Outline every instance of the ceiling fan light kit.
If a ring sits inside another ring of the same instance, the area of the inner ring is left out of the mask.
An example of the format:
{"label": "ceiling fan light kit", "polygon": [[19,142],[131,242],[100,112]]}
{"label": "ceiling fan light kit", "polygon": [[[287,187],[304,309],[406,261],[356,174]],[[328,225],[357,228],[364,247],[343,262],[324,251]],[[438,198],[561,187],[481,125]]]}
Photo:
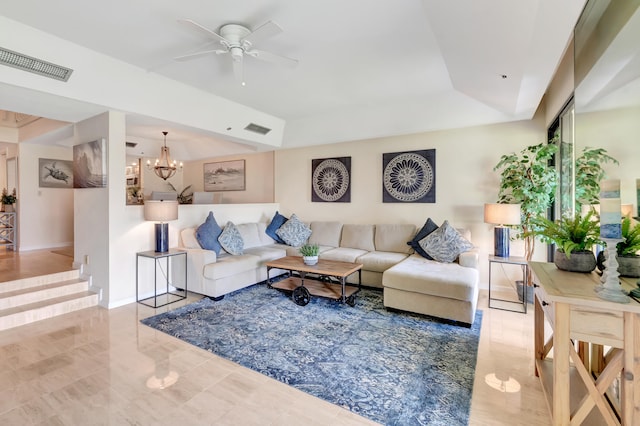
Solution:
{"label": "ceiling fan light kit", "polygon": [[178,21],[195,29],[209,38],[212,43],[216,42],[222,45],[223,49],[213,49],[209,48],[176,57],[173,60],[180,61],[194,59],[212,53],[219,55],[229,53],[232,59],[234,76],[241,85],[245,86],[244,75],[244,68],[243,59],[245,55],[261,60],[287,66],[296,66],[298,61],[294,59],[268,52],[259,50],[253,48],[254,43],[269,37],[279,34],[283,31],[276,23],[269,21],[252,31],[243,25],[235,24],[227,24],[220,27],[219,34],[199,24],[192,20],[186,20]]}

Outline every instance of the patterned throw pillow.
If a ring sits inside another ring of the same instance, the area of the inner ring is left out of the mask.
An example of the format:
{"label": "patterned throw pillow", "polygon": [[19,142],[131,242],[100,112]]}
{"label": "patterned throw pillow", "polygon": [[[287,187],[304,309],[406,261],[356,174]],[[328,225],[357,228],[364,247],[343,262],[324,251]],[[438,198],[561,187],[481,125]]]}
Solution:
{"label": "patterned throw pillow", "polygon": [[268,235],[278,243],[285,244],[285,242],[278,236],[276,232],[283,224],[287,222],[288,219],[277,211],[276,212],[270,224],[266,227],[265,233]]}
{"label": "patterned throw pillow", "polygon": [[214,217],[213,212],[210,211],[208,216],[204,223],[199,226],[196,231],[196,238],[202,249],[213,250],[218,256],[222,247],[218,241],[218,239],[222,232],[222,227],[221,229]]}
{"label": "patterned throw pillow", "polygon": [[456,229],[449,225],[448,221],[444,221],[441,227],[434,231],[426,237],[420,240],[419,244],[422,249],[435,260],[444,263],[450,263],[456,260],[460,254],[473,248],[473,245],[460,234]]}
{"label": "patterned throw pillow", "polygon": [[233,255],[239,255],[243,254],[244,244],[242,237],[238,229],[234,223],[230,221],[228,221],[218,240],[224,250]]}
{"label": "patterned throw pillow", "polygon": [[419,242],[434,231],[438,229],[438,225],[433,222],[429,217],[423,226],[420,230],[419,230],[411,241],[406,243],[413,248],[416,253],[430,260],[435,260],[425,252],[420,245]]}
{"label": "patterned throw pillow", "polygon": [[295,214],[292,214],[291,218],[276,231],[276,234],[287,244],[294,247],[301,247],[307,240],[312,232],[310,228],[305,223],[301,222]]}

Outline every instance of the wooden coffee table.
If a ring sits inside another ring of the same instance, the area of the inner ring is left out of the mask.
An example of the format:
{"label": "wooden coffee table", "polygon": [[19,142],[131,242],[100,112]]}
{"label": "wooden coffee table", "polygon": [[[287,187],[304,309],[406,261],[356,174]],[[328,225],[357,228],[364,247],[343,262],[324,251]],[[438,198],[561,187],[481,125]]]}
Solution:
{"label": "wooden coffee table", "polygon": [[[303,306],[309,303],[311,295],[338,300],[351,306],[355,306],[355,296],[361,289],[361,274],[362,264],[356,263],[319,259],[316,265],[305,265],[301,256],[289,256],[272,261],[266,262],[267,272],[267,283],[270,288],[292,291],[292,299],[298,305]],[[272,283],[268,273],[274,268],[288,270],[290,274],[288,278]],[[358,271],[358,286],[346,285],[347,277]],[[308,274],[316,275],[324,281],[310,280],[304,281]],[[331,278],[337,278],[339,283],[332,282]],[[292,272],[296,272],[299,276],[294,276]]]}

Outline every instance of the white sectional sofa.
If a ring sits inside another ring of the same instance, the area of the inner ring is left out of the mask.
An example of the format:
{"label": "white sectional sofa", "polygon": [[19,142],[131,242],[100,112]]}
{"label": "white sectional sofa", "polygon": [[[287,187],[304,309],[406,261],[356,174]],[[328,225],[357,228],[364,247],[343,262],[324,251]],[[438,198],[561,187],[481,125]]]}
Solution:
{"label": "white sectional sofa", "polygon": [[[320,258],[362,263],[362,283],[366,286],[384,288],[384,305],[391,308],[424,314],[471,324],[474,320],[478,293],[478,254],[474,249],[461,254],[455,263],[444,263],[428,260],[415,253],[407,243],[416,235],[416,226],[408,224],[391,224],[361,225],[345,224],[335,221],[316,221],[309,224],[312,232],[307,242],[318,244],[320,248]],[[217,299],[232,291],[266,280],[267,274],[264,263],[287,255],[300,256],[297,248],[278,243],[265,233],[268,223],[259,222],[236,225],[244,242],[244,254],[236,255],[221,252],[218,257],[214,251],[201,249],[195,236],[196,228],[185,228],[180,233],[180,248],[187,250],[188,290]],[[469,231],[459,230],[469,240]],[[350,277],[350,282],[356,282],[357,278],[356,274]],[[271,277],[278,274],[272,270]]]}

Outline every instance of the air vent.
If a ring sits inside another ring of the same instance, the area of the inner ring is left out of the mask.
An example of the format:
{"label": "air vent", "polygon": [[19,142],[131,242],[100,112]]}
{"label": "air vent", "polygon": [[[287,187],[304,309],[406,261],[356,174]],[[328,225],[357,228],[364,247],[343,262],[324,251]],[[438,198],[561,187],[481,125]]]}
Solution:
{"label": "air vent", "polygon": [[133,142],[126,142],[126,147],[129,148],[135,148],[137,145],[137,143]]}
{"label": "air vent", "polygon": [[258,125],[254,123],[250,123],[243,129],[250,131],[264,135],[265,135],[271,131],[271,129]]}
{"label": "air vent", "polygon": [[0,64],[6,65],[12,67],[58,80],[66,82],[69,78],[73,71],[73,70],[25,55],[0,47]]}

